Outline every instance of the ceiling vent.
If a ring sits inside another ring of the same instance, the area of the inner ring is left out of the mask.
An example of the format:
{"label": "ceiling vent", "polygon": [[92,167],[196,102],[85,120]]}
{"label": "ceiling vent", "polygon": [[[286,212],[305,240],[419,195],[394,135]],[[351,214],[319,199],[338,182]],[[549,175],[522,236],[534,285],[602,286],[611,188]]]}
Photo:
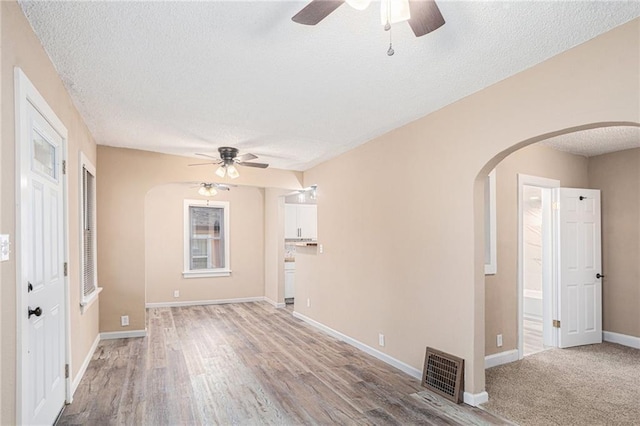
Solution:
{"label": "ceiling vent", "polygon": [[464,382],[464,360],[457,357],[432,348],[427,347],[424,366],[422,385],[428,389],[456,403],[461,403],[463,394]]}

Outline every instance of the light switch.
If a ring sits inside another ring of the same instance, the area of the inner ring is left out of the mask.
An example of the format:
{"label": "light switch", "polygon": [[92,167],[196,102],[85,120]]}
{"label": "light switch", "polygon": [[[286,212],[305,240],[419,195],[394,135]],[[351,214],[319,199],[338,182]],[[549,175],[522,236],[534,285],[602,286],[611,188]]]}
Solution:
{"label": "light switch", "polygon": [[8,261],[10,257],[10,236],[7,234],[3,234],[1,235],[0,236],[0,261]]}

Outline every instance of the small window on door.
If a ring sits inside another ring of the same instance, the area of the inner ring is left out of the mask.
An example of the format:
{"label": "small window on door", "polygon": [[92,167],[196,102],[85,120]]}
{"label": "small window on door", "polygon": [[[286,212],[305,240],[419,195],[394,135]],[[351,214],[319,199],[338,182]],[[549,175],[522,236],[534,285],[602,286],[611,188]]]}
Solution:
{"label": "small window on door", "polygon": [[96,169],[84,154],[80,153],[80,186],[81,208],[80,216],[81,228],[81,257],[80,261],[81,269],[81,306],[86,307],[97,297],[99,290],[97,283],[97,262],[96,215]]}
{"label": "small window on door", "polygon": [[229,261],[229,202],[198,200],[185,200],[184,220],[185,224],[184,249],[184,269],[183,274],[184,278],[229,276],[231,273]]}

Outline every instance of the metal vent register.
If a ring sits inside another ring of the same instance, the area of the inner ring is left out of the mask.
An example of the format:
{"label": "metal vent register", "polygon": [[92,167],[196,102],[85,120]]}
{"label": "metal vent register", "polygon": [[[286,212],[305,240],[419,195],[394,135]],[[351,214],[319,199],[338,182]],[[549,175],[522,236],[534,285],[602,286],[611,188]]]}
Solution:
{"label": "metal vent register", "polygon": [[458,403],[462,402],[464,379],[464,360],[457,357],[432,348],[427,347],[426,352],[422,383],[422,386],[454,402]]}

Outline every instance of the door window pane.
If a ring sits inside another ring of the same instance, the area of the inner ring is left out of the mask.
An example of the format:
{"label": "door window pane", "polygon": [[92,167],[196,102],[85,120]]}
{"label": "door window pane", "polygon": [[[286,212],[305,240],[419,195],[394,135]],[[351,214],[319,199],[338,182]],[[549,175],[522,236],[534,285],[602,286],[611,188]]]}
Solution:
{"label": "door window pane", "polygon": [[34,130],[32,144],[32,166],[35,171],[48,176],[54,179],[57,179],[56,166],[55,168],[56,160],[56,148],[51,144],[35,129]]}

